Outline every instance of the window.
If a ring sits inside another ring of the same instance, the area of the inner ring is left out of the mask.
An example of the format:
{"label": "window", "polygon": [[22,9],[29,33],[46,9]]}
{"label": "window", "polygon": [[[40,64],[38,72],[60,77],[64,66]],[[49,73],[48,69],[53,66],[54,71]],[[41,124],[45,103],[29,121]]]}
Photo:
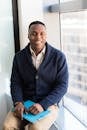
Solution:
{"label": "window", "polygon": [[61,19],[61,41],[64,53],[65,53],[67,58],[69,69],[69,87],[68,92],[64,98],[64,105],[83,125],[87,126],[87,12],[86,10],[84,11],[75,12],[61,13],[60,17]]}
{"label": "window", "polygon": [[13,56],[14,56],[14,38],[13,23],[12,8],[12,1],[10,0],[0,0],[0,112],[1,110],[0,115],[0,129],[2,129],[2,127],[3,121],[7,113],[7,98],[5,98],[6,94],[10,93],[9,87],[10,79],[11,68]]}
{"label": "window", "polygon": [[[10,74],[11,70],[11,66],[14,53],[14,38],[13,23],[12,8],[12,1],[10,0],[4,1],[6,0],[0,0],[0,4],[1,2],[0,7],[0,89],[3,91],[1,92],[5,91],[5,90],[7,86],[6,87],[7,83],[9,87],[9,84],[8,83]],[[3,89],[4,87],[5,89]]]}

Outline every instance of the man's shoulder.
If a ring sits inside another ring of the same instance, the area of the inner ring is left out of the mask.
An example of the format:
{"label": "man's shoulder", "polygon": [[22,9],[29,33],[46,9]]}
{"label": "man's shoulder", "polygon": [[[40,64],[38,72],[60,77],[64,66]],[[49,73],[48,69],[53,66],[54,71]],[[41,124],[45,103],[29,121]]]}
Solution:
{"label": "man's shoulder", "polygon": [[15,54],[16,57],[20,57],[26,55],[27,50],[28,46],[29,45],[25,46],[26,47],[22,49]]}
{"label": "man's shoulder", "polygon": [[66,57],[65,56],[64,52],[63,52],[59,49],[49,44],[48,45],[51,50],[51,51],[54,55]]}

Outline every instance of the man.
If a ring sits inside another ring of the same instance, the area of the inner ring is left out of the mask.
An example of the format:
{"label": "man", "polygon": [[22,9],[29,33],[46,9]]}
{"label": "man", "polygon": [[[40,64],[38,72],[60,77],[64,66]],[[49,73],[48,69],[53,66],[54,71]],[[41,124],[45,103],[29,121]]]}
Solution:
{"label": "man", "polygon": [[[47,43],[46,38],[47,37],[45,24],[40,21],[34,21],[29,25],[28,36],[28,37],[30,41],[28,45],[22,50],[17,53],[14,58],[12,71],[11,80],[11,93],[14,106],[14,112],[9,112],[5,121],[3,130],[20,130],[23,128],[30,130],[48,130],[54,122],[56,120],[58,112],[58,108],[56,104],[58,104],[66,92],[67,91],[68,83],[68,70],[65,56],[62,52],[54,48]],[[26,112],[30,112],[33,114],[37,114],[45,110],[50,108],[50,114],[47,115],[44,119],[40,120],[33,124],[22,120],[22,115],[24,111]],[[27,100],[31,100],[35,102],[36,104],[32,106],[29,110],[26,110],[23,104],[24,100],[25,102]]]}

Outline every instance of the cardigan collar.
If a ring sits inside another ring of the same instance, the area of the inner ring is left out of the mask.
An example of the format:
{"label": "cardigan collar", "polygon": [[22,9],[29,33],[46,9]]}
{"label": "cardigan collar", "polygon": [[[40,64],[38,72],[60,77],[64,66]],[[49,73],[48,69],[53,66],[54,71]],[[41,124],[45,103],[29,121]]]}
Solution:
{"label": "cardigan collar", "polygon": [[[40,66],[39,68],[44,67],[46,64],[47,66],[47,64],[49,60],[52,55],[51,50],[52,52],[52,46],[51,46],[46,42],[45,46],[46,44],[46,50],[45,55],[43,61]],[[28,59],[29,64],[31,64],[35,70],[35,67],[33,66],[31,54],[30,47],[29,48],[30,44],[29,42],[28,44],[25,48]],[[39,70],[39,69],[38,68],[38,70]]]}

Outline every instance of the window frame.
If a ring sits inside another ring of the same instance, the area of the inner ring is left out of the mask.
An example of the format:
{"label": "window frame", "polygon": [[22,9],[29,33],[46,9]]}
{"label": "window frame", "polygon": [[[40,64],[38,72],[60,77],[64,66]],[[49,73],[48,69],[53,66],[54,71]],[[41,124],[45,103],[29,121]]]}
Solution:
{"label": "window frame", "polygon": [[13,25],[14,37],[14,41],[15,53],[19,51],[20,49],[20,44],[19,31],[19,25],[18,12],[18,5],[17,0],[12,0],[12,7],[13,21]]}

